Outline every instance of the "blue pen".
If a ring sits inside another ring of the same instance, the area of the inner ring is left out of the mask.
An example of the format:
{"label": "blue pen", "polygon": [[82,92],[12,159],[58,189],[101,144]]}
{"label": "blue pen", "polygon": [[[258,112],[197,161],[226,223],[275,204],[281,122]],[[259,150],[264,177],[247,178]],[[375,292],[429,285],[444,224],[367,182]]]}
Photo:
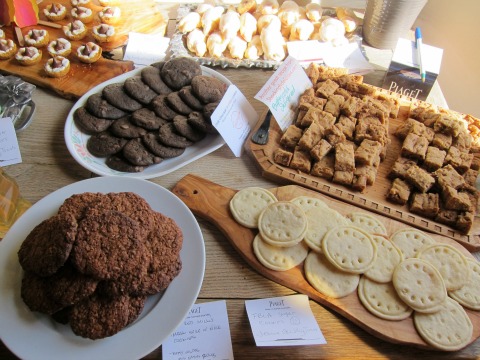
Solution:
{"label": "blue pen", "polygon": [[422,81],[423,82],[425,82],[426,77],[426,73],[423,66],[422,59],[422,37],[421,30],[418,26],[415,31],[416,46],[417,52],[417,56],[419,64],[420,73]]}

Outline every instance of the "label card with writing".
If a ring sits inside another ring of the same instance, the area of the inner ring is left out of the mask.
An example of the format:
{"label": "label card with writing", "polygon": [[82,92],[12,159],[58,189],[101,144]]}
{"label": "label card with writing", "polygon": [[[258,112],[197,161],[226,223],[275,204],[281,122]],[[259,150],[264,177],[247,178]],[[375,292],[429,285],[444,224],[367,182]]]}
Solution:
{"label": "label card with writing", "polygon": [[0,118],[0,166],[5,166],[20,163],[22,162],[22,160],[18,142],[17,139],[15,130],[11,118]]}
{"label": "label card with writing", "polygon": [[300,294],[291,296],[254,300],[247,300],[245,303],[248,316],[257,347],[258,346],[282,346],[303,345],[326,344],[326,341],[311,310],[309,303],[308,296]]}
{"label": "label card with writing", "polygon": [[133,61],[136,65],[145,66],[164,59],[169,45],[170,39],[157,34],[143,34],[134,32],[130,32],[128,42],[123,59]]}
{"label": "label card with writing", "polygon": [[241,157],[244,148],[243,146],[246,139],[258,120],[258,114],[238,88],[234,85],[230,85],[227,90],[220,103],[215,110],[211,117],[212,123],[226,142],[236,157]]}
{"label": "label card with writing", "polygon": [[176,330],[162,345],[162,359],[167,360],[234,360],[226,304],[225,300],[193,305],[187,316],[181,324]]}
{"label": "label card with writing", "polygon": [[289,56],[285,60],[256,95],[255,98],[268,106],[280,127],[284,131],[288,126],[292,124],[300,95],[308,88],[313,85],[304,70],[297,61],[293,57]]}

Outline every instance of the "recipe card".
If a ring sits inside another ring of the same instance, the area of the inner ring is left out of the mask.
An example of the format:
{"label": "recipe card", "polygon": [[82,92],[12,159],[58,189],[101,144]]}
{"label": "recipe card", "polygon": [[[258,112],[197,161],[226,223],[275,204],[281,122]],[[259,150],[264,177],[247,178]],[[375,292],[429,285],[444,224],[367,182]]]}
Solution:
{"label": "recipe card", "polygon": [[130,32],[128,41],[123,59],[133,61],[135,65],[146,66],[164,59],[170,42],[170,39],[157,34],[143,34],[134,32]]}
{"label": "recipe card", "polygon": [[194,304],[187,316],[181,324],[175,331],[162,345],[162,359],[167,360],[234,360],[226,304],[226,300],[210,302],[198,304]]}
{"label": "recipe card", "polygon": [[11,118],[0,118],[0,166],[5,166],[20,163],[22,162],[22,160],[18,142],[17,139],[15,130]]}
{"label": "recipe card", "polygon": [[257,346],[280,346],[311,345],[326,344],[326,341],[317,323],[309,304],[308,296],[301,294],[291,296],[253,300],[249,300],[245,301],[247,313],[255,340]]}

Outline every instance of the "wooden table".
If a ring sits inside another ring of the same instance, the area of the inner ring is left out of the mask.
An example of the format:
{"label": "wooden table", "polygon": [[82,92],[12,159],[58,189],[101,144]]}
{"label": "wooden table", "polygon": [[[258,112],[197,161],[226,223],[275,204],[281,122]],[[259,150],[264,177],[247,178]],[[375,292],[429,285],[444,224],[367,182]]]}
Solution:
{"label": "wooden table", "polygon": [[[219,230],[209,223],[198,218],[205,242],[206,254],[206,271],[198,302],[204,302],[226,299],[235,359],[344,359],[348,358],[367,359],[389,359],[412,358],[437,359],[471,359],[480,357],[480,339],[459,353],[444,353],[419,350],[411,347],[396,345],[379,340],[341,316],[310,300],[314,315],[327,341],[326,345],[290,347],[256,347],[245,310],[244,300],[291,295],[293,291],[268,280],[251,269],[236,252]],[[33,93],[37,108],[33,123],[18,136],[23,163],[6,167],[7,173],[15,177],[25,198],[34,203],[59,188],[90,177],[95,176],[76,163],[66,148],[63,135],[65,119],[74,102],[60,98],[53,93],[38,89]],[[249,186],[274,187],[278,185],[261,177],[260,173],[251,157],[246,154],[237,159],[225,145],[220,149],[174,172],[150,181],[170,189],[185,175],[193,173],[225,186],[238,189]],[[271,70],[241,68],[237,69],[216,69],[237,85],[260,115],[267,108],[253,97],[272,74]],[[366,48],[367,55],[375,67],[376,71],[365,76],[365,82],[379,86],[389,62],[392,52]],[[446,106],[440,87],[436,83],[429,100],[439,105]],[[0,359],[8,360],[17,358],[0,342]],[[160,347],[148,355],[144,359],[162,359]],[[28,346],[27,338],[24,346]]]}

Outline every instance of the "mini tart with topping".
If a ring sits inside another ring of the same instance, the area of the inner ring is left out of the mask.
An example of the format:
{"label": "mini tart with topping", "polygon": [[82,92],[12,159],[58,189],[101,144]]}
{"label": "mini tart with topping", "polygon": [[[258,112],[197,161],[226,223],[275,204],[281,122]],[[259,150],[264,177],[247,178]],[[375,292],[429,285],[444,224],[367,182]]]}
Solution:
{"label": "mini tart with topping", "polygon": [[90,23],[93,19],[93,11],[90,9],[85,7],[79,6],[71,8],[71,15],[73,19],[82,21],[84,23]]}
{"label": "mini tart with topping", "polygon": [[75,7],[78,6],[84,6],[89,4],[90,2],[90,0],[71,0],[71,5]]}
{"label": "mini tart with topping", "polygon": [[119,4],[119,0],[99,0],[100,5],[103,6],[111,6]]}
{"label": "mini tart with topping", "polygon": [[39,49],[35,47],[31,46],[27,47],[23,47],[19,48],[15,56],[16,60],[22,65],[27,66],[33,65],[41,61],[42,57],[42,51]]}
{"label": "mini tart with topping", "polygon": [[49,34],[47,30],[41,29],[30,29],[24,37],[24,40],[26,45],[35,47],[39,48],[47,45],[49,41]]}
{"label": "mini tart with topping", "polygon": [[72,49],[71,44],[69,41],[63,38],[59,38],[57,39],[52,41],[48,44],[47,49],[48,52],[52,57],[57,56],[61,56],[65,57],[69,55],[70,54]]}
{"label": "mini tart with topping", "polygon": [[86,44],[82,45],[77,48],[77,53],[76,53],[78,58],[81,62],[90,64],[95,62],[100,59],[100,58],[102,54],[102,48],[98,45],[92,42],[87,42]]}
{"label": "mini tart with topping", "polygon": [[53,3],[48,5],[44,8],[43,12],[47,19],[51,21],[58,21],[62,20],[66,17],[67,13],[67,8],[63,5],[59,3]]}
{"label": "mini tart with topping", "polygon": [[108,6],[110,7],[106,7],[98,13],[98,15],[102,23],[109,24],[114,24],[118,22],[120,20],[121,16],[121,11],[119,7],[114,7]]}
{"label": "mini tart with topping", "polygon": [[115,34],[115,29],[112,25],[104,24],[99,24],[101,25],[94,26],[92,29],[92,35],[97,42],[101,43],[108,42],[112,40]]}
{"label": "mini tart with topping", "polygon": [[0,60],[6,60],[11,58],[17,51],[17,47],[13,40],[9,39],[1,39],[0,42]]}
{"label": "mini tart with topping", "polygon": [[88,31],[87,27],[86,27],[82,21],[78,20],[74,20],[74,21],[62,27],[64,33],[66,37],[70,40],[79,40],[83,39],[86,35]]}
{"label": "mini tart with topping", "polygon": [[45,72],[46,72],[48,76],[56,78],[62,77],[66,75],[69,71],[70,69],[70,62],[66,57],[60,56],[55,56],[49,59],[48,59],[44,66]]}

